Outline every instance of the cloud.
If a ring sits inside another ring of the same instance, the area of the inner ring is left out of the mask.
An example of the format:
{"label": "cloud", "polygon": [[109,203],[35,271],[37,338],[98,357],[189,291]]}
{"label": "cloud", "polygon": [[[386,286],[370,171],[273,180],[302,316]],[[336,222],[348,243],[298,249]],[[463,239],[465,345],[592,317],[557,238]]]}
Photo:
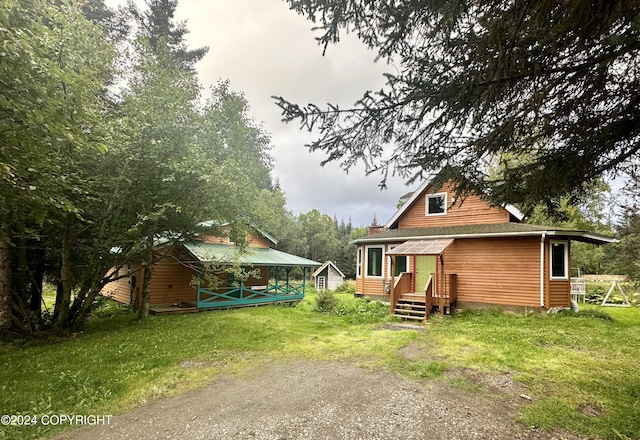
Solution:
{"label": "cloud", "polygon": [[307,212],[314,208],[339,219],[351,217],[354,225],[366,225],[376,216],[380,222],[385,222],[393,215],[398,198],[408,191],[400,178],[390,178],[388,191],[380,191],[378,186],[381,175],[365,176],[363,167],[354,168],[347,174],[336,163],[321,167],[320,162],[325,158],[319,153],[310,154],[305,145],[314,139],[314,134],[301,131],[295,123],[287,125],[282,122],[280,111],[270,96],[281,96],[300,105],[336,103],[343,107],[351,105],[367,90],[381,88],[384,83],[383,73],[394,68],[383,63],[374,63],[375,54],[369,50],[352,34],[344,35],[339,44],[329,47],[324,58],[312,30],[314,24],[289,9],[284,0],[180,0],[176,13],[176,20],[186,20],[190,33],[186,39],[191,48],[209,46],[209,52],[197,66],[200,81],[206,88],[220,80],[229,80],[232,89],[243,92],[250,104],[252,117],[271,133],[273,145],[272,154],[275,160],[274,177],[278,178],[287,199],[287,208],[297,214]]}

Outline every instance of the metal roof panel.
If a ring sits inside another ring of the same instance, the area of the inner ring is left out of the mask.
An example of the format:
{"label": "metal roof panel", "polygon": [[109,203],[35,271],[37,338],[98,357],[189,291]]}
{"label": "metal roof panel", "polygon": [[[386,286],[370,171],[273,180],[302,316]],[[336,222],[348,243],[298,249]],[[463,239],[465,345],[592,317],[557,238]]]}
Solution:
{"label": "metal roof panel", "polygon": [[238,263],[244,266],[290,266],[309,267],[320,266],[321,263],[273,249],[269,248],[262,248],[248,247],[243,250],[237,247],[223,244],[213,243],[195,242],[197,243],[185,243],[184,246],[195,258],[201,262],[218,263]]}
{"label": "metal roof panel", "polygon": [[387,255],[440,255],[455,239],[432,239],[430,240],[409,240],[389,251],[387,251]]}

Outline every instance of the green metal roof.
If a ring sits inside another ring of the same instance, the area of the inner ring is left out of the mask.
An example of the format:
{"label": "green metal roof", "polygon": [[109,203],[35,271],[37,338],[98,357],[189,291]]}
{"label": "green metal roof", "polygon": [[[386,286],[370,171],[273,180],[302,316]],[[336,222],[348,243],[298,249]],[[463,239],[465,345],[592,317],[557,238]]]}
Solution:
{"label": "green metal roof", "polygon": [[187,243],[183,245],[195,258],[201,262],[218,263],[231,263],[238,262],[244,266],[270,266],[293,267],[310,267],[319,266],[322,264],[315,261],[300,257],[270,248],[260,248],[248,247],[241,251],[238,247],[222,244],[198,242],[196,243]]}
{"label": "green metal roof", "polygon": [[513,223],[481,224],[433,227],[388,229],[383,232],[358,239],[353,242],[360,244],[383,242],[399,242],[411,239],[456,238],[470,238],[544,235],[569,237],[574,240],[597,244],[616,242],[615,238],[605,235],[592,232],[573,230],[563,228],[519,223]]}

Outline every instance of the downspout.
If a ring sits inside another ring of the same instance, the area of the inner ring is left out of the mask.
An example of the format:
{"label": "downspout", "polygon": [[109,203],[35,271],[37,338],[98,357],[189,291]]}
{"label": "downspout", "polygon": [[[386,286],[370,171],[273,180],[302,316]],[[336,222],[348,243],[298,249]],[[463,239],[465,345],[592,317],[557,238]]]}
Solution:
{"label": "downspout", "polygon": [[544,307],[544,251],[546,235],[544,231],[541,236],[540,251],[540,307]]}

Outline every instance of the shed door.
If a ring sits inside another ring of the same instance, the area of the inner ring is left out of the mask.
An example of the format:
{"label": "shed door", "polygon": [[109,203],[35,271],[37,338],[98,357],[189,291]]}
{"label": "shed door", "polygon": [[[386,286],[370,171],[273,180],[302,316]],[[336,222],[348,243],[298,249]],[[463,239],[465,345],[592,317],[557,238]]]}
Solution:
{"label": "shed door", "polygon": [[318,276],[318,282],[317,280],[318,287],[317,285],[317,290],[325,290],[326,287],[325,278],[324,276]]}
{"label": "shed door", "polygon": [[425,286],[428,280],[430,274],[436,273],[436,256],[432,256],[416,256],[416,284],[415,288],[417,292],[424,292]]}

